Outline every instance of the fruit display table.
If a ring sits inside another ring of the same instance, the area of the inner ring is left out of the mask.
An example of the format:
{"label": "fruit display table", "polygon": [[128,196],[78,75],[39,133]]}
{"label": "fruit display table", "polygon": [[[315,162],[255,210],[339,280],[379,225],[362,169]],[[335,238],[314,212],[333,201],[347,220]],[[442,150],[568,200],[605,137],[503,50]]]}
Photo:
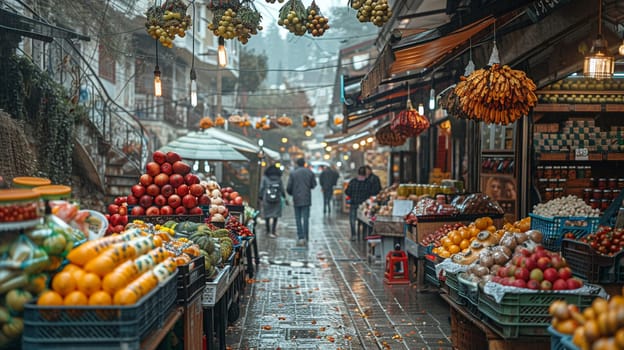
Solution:
{"label": "fruit display table", "polygon": [[487,348],[491,350],[549,350],[551,345],[549,336],[541,337],[534,336],[515,339],[504,339],[486,324],[479,319],[475,317],[467,310],[453,301],[447,294],[442,293],[441,297],[449,304],[451,316],[453,348],[467,350]]}

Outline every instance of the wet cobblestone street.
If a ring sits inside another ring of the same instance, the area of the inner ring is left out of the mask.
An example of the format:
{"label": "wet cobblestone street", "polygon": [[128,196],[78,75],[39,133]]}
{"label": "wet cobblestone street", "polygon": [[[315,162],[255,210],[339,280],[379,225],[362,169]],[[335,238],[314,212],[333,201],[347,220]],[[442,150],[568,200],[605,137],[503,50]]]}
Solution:
{"label": "wet cobblestone street", "polygon": [[292,207],[286,207],[278,225],[278,238],[269,238],[264,232],[264,222],[259,219],[257,233],[261,262],[242,299],[240,318],[227,329],[227,344],[230,349],[451,349],[450,339],[449,306],[435,293],[418,293],[413,285],[388,285],[383,282],[383,264],[369,264],[366,257],[366,241],[349,241],[348,215],[334,211],[330,214],[322,214],[322,200],[320,191],[317,187],[313,192],[313,203],[310,222],[310,241],[306,247],[296,247],[296,232]]}

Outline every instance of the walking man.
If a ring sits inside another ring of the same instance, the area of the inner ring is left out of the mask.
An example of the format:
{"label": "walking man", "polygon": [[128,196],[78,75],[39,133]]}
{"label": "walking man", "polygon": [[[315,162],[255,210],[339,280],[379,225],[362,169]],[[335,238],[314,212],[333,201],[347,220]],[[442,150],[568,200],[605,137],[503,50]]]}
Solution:
{"label": "walking man", "polygon": [[366,165],[365,167],[366,171],[366,178],[370,185],[370,195],[375,196],[381,191],[381,185],[380,178],[376,175],[374,174],[370,165]]}
{"label": "walking man", "polygon": [[359,205],[362,203],[372,195],[370,184],[366,176],[366,168],[362,165],[358,170],[357,177],[350,180],[345,192],[350,198],[350,213],[349,217],[351,232],[351,241],[355,241],[357,230],[357,213]]}
{"label": "walking man", "polygon": [[304,246],[309,238],[309,223],[311,200],[311,190],[317,185],[314,173],[305,166],[305,161],[302,157],[296,160],[296,169],[290,173],[287,184],[287,193],[291,195],[294,208],[298,239],[297,246]]}
{"label": "walking man", "polygon": [[333,189],[337,182],[339,175],[337,171],[333,169],[329,166],[325,166],[319,177],[320,185],[322,189],[323,197],[324,202],[323,213],[331,213],[331,203],[333,196]]}

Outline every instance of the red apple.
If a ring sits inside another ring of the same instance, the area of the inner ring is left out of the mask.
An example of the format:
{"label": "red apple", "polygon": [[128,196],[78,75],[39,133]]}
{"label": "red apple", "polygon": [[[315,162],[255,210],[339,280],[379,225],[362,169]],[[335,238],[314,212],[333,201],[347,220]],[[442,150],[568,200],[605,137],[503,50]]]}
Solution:
{"label": "red apple", "polygon": [[160,173],[161,173],[159,164],[155,162],[148,162],[146,165],[146,173],[153,177],[154,177]]}
{"label": "red apple", "polygon": [[[131,189],[132,195],[137,198],[139,198],[146,193],[146,189],[144,185],[140,184],[135,184],[137,185],[133,185]],[[150,183],[151,185],[151,175],[150,177]],[[147,176],[150,176],[148,175],[144,174]],[[148,187],[149,185],[149,184],[147,185]]]}
{"label": "red apple", "polygon": [[551,290],[552,288],[552,284],[551,282],[547,280],[543,280],[540,284],[540,289],[543,290]]}
{"label": "red apple", "polygon": [[160,173],[154,177],[154,184],[155,184],[160,187],[164,186],[164,185],[169,183],[169,177],[168,175],[164,173]]}
{"label": "red apple", "polygon": [[497,275],[502,278],[503,278],[507,276],[507,267],[500,267],[497,272]]}
{"label": "red apple", "polygon": [[118,210],[119,215],[124,216],[126,216],[128,211],[128,207],[124,205],[123,205],[119,207],[119,212]]}
{"label": "red apple", "polygon": [[178,206],[180,207],[175,208],[175,214],[178,215],[186,215],[188,213],[186,208],[183,206]]}
{"label": "red apple", "polygon": [[199,205],[210,205],[211,201],[210,197],[206,194],[202,194],[199,198],[198,201]]}
{"label": "red apple", "polygon": [[233,188],[231,187],[223,187],[221,190],[222,193],[229,193],[233,192]]}
{"label": "red apple", "polygon": [[111,223],[114,227],[115,226],[119,224],[120,224],[120,215],[117,213],[113,214],[111,214],[110,219],[110,225]]}
{"label": "red apple", "polygon": [[528,281],[529,279],[530,273],[528,269],[524,267],[521,267],[516,269],[514,276],[516,279],[520,279],[524,281]]}
{"label": "red apple", "polygon": [[527,288],[531,289],[536,290],[540,289],[540,282],[536,281],[537,280],[530,279],[527,283]]}
{"label": "red apple", "polygon": [[565,261],[558,253],[555,253],[551,255],[551,262],[552,266],[556,269],[559,269],[566,266],[566,262]]}
{"label": "red apple", "polygon": [[552,283],[554,283],[558,278],[559,280],[559,275],[556,269],[551,267],[548,268],[543,271],[544,279],[549,281]]}
{"label": "red apple", "polygon": [[118,205],[122,205],[121,204],[126,202],[126,197],[120,196],[119,196],[114,199],[114,204]]}
{"label": "red apple", "polygon": [[166,197],[168,197],[175,193],[175,190],[172,185],[168,184],[166,184],[161,187],[161,194]]}
{"label": "red apple", "polygon": [[194,196],[199,197],[203,194],[205,193],[205,191],[204,187],[199,184],[191,184],[189,187],[189,193]]}
{"label": "red apple", "polygon": [[200,180],[198,176],[194,174],[189,173],[184,176],[185,182],[187,185],[198,184],[200,183]]}
{"label": "red apple", "polygon": [[147,186],[146,191],[147,194],[154,197],[160,194],[160,187],[155,184],[150,184],[152,185]]}
{"label": "red apple", "polygon": [[105,217],[108,222],[110,223],[110,214],[106,213],[108,214],[104,214]]}
{"label": "red apple", "polygon": [[522,288],[527,288],[527,284],[526,284],[525,280],[516,278],[513,282],[513,284],[511,284],[515,287]]}
{"label": "red apple", "polygon": [[173,174],[173,168],[171,164],[172,163],[166,162],[162,164],[161,163],[160,169],[162,173],[169,175]]}
{"label": "red apple", "polygon": [[234,198],[232,202],[233,202],[234,205],[243,205],[243,198],[240,196],[238,196]]}
{"label": "red apple", "polygon": [[158,164],[163,164],[166,160],[166,154],[163,152],[158,150],[154,152],[152,157],[154,161]]}
{"label": "red apple", "polygon": [[161,207],[167,204],[167,198],[161,194],[158,195],[154,197],[154,205],[160,207]]}
{"label": "red apple", "polygon": [[199,215],[203,214],[203,212],[201,208],[199,207],[194,207],[190,209],[189,212],[190,215]]}
{"label": "red apple", "polygon": [[558,279],[553,282],[552,287],[553,290],[566,290],[568,289],[566,281],[562,279]]}
{"label": "red apple", "polygon": [[181,197],[180,196],[176,194],[172,194],[172,195],[168,197],[167,201],[168,205],[175,209],[176,208],[177,208],[181,205],[182,201]]}
{"label": "red apple", "polygon": [[515,276],[515,272],[517,268],[515,265],[511,265],[507,267],[507,276],[510,277],[511,277]]}
{"label": "red apple", "polygon": [[181,184],[176,188],[176,192],[179,196],[183,197],[184,195],[189,194],[189,186],[185,184]]}
{"label": "red apple", "polygon": [[191,167],[187,164],[181,161],[175,161],[172,166],[173,166],[173,172],[178,174],[185,175],[191,172]]}
{"label": "red apple", "polygon": [[577,289],[583,286],[583,282],[580,280],[576,278],[571,278],[566,281],[567,285],[567,289],[573,290],[571,289]]}
{"label": "red apple", "polygon": [[160,211],[158,207],[154,206],[150,206],[150,207],[146,209],[146,215],[149,216],[155,216],[160,214]]}
{"label": "red apple", "polygon": [[147,194],[140,197],[139,202],[140,206],[146,209],[147,208],[151,206],[153,202],[153,197]]}
{"label": "red apple", "polygon": [[160,214],[163,215],[172,215],[174,214],[174,210],[171,206],[167,205],[165,205],[160,208]]}
{"label": "red apple", "polygon": [[153,178],[151,175],[147,174],[142,174],[139,180],[140,184],[146,187],[153,183]]}
{"label": "red apple", "polygon": [[541,269],[541,270],[545,270],[551,266],[551,259],[548,257],[543,256],[545,257],[540,257],[537,261],[537,267]]}
{"label": "red apple", "polygon": [[527,257],[531,256],[532,253],[531,252],[528,248],[524,248],[524,247],[520,249],[520,253],[524,256]]}
{"label": "red apple", "polygon": [[182,204],[185,208],[190,209],[196,206],[197,206],[197,197],[194,196],[190,194],[186,194],[182,199]]}
{"label": "red apple", "polygon": [[169,183],[175,188],[177,188],[185,183],[184,178],[182,175],[178,174],[171,174],[169,178]]}
{"label": "red apple", "polygon": [[513,255],[513,257],[511,259],[511,265],[516,266],[521,266],[522,255]]}
{"label": "red apple", "polygon": [[112,215],[114,214],[118,214],[119,210],[119,206],[115,204],[110,204],[108,207],[108,213]]}
{"label": "red apple", "polygon": [[171,163],[172,164],[176,162],[176,161],[180,161],[182,160],[180,156],[177,153],[170,151],[171,152],[167,152],[166,156],[167,162]]}
{"label": "red apple", "polygon": [[120,225],[116,225],[113,229],[114,232],[117,233],[121,233],[124,229],[125,227],[123,225],[119,224]]}
{"label": "red apple", "polygon": [[537,267],[536,261],[530,258],[525,256],[522,261],[522,266],[527,268],[530,271]]}
{"label": "red apple", "polygon": [[127,204],[130,205],[134,205],[138,204],[138,198],[141,196],[136,196],[132,194],[127,196]]}
{"label": "red apple", "polygon": [[541,283],[543,280],[544,279],[543,272],[542,270],[538,268],[534,268],[530,273],[530,279],[535,280]]}
{"label": "red apple", "polygon": [[568,267],[563,267],[559,269],[558,272],[560,278],[566,280],[570,279],[572,276],[572,270]]}
{"label": "red apple", "polygon": [[128,220],[128,216],[126,215],[120,215],[119,222],[119,224],[124,226],[125,229],[126,224],[127,226]]}
{"label": "red apple", "polygon": [[229,199],[232,200],[238,196],[239,196],[239,193],[235,191],[231,192],[229,194]]}

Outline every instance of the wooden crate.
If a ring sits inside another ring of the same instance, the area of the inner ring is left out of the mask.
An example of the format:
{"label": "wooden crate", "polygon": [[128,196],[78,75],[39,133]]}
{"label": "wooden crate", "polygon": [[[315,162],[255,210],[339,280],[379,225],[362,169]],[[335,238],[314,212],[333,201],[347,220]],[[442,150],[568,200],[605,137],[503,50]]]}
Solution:
{"label": "wooden crate", "polygon": [[204,329],[203,328],[203,309],[201,301],[202,299],[200,294],[199,296],[185,307],[184,318],[184,350],[202,350],[202,341]]}

